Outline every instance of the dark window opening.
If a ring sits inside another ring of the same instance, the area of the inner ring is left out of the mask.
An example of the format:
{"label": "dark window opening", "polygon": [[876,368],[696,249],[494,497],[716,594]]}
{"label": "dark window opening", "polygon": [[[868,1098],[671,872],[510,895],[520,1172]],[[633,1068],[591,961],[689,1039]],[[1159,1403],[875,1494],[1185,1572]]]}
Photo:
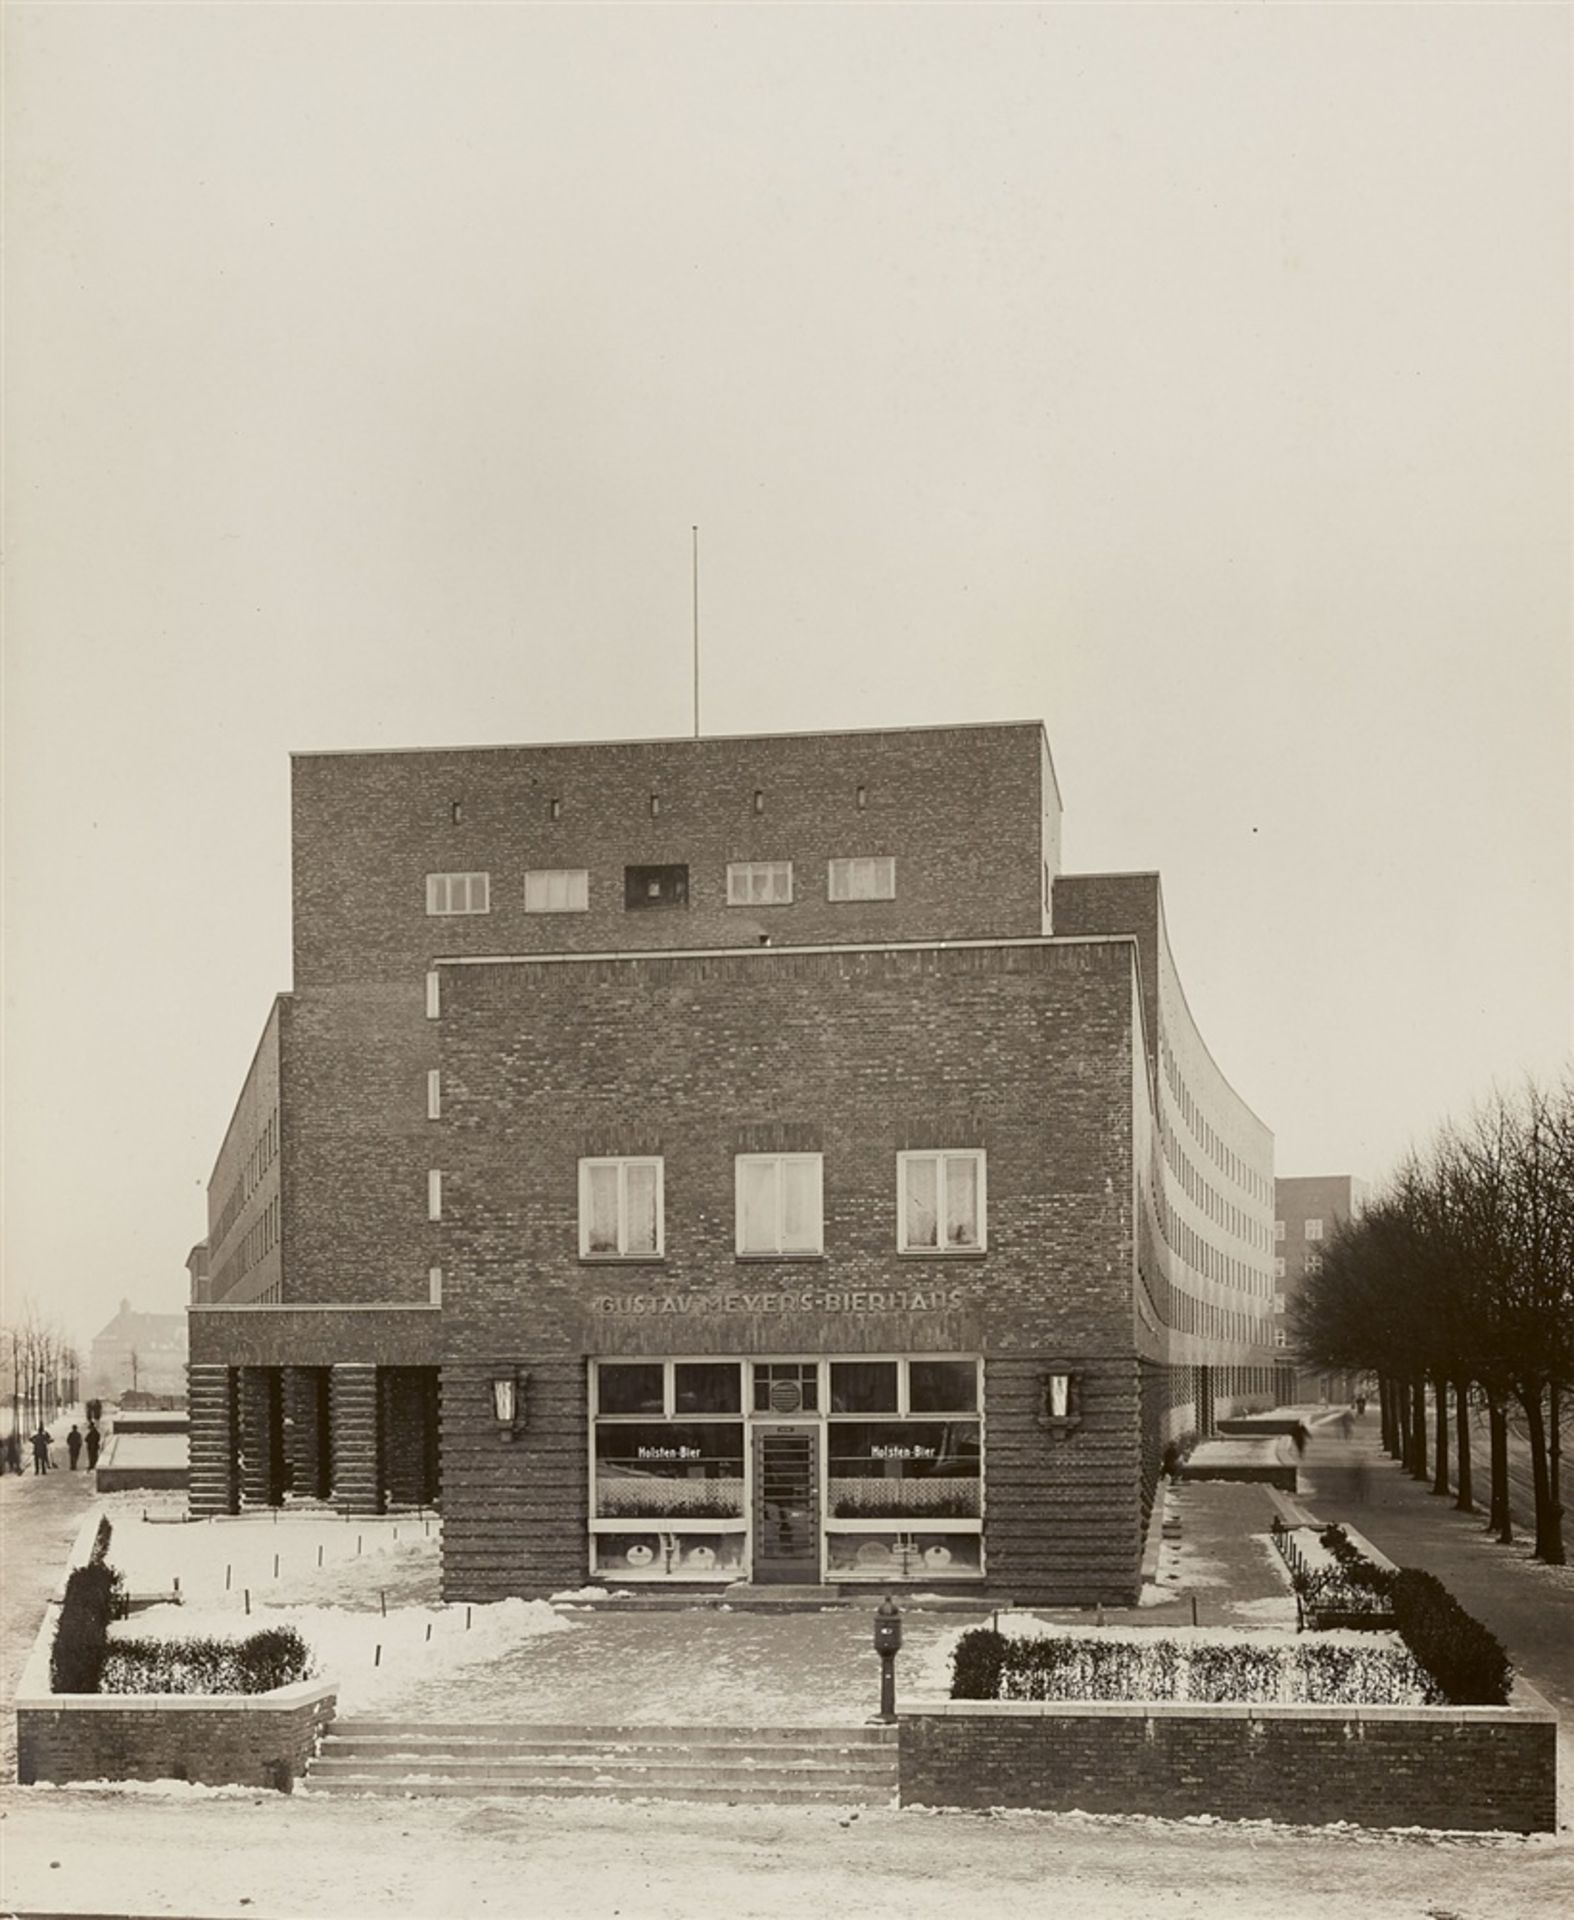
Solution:
{"label": "dark window opening", "polygon": [[625,909],[630,910],[657,908],[685,907],[688,902],[689,871],[687,865],[666,866],[631,866],[625,868]]}
{"label": "dark window opening", "polygon": [[676,1363],[674,1370],[674,1409],[677,1414],[739,1414],[742,1410],[740,1369],[736,1362],[716,1363]]}
{"label": "dark window opening", "polygon": [[664,1410],[664,1381],[662,1364],[616,1364],[602,1363],[598,1369],[598,1411],[605,1415],[662,1414]]}
{"label": "dark window opening", "polygon": [[831,1368],[831,1413],[895,1412],[898,1405],[897,1363],[893,1361],[877,1362],[833,1362]]}

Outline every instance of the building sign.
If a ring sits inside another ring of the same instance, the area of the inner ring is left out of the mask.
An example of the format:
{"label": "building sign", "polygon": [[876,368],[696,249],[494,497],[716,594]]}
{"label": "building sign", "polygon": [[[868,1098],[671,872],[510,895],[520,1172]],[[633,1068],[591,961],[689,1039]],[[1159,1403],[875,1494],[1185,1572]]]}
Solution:
{"label": "building sign", "polygon": [[699,1447],[681,1446],[659,1446],[641,1445],[636,1448],[636,1458],[640,1460],[679,1461],[697,1461],[704,1457]]}
{"label": "building sign", "polygon": [[600,1316],[634,1317],[701,1316],[720,1314],[774,1314],[787,1313],[850,1314],[960,1310],[965,1291],[958,1287],[830,1290],[648,1294],[642,1293],[596,1295],[591,1302],[592,1312]]}
{"label": "building sign", "polygon": [[921,1445],[877,1445],[870,1447],[870,1457],[877,1460],[934,1460],[940,1457],[938,1448]]}

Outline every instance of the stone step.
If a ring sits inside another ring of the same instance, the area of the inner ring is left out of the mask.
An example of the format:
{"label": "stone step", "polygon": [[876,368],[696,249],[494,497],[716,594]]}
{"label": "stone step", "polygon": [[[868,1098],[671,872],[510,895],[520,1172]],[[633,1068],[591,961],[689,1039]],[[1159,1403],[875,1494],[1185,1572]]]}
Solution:
{"label": "stone step", "polygon": [[634,1743],[687,1745],[700,1742],[731,1747],[783,1743],[821,1747],[854,1745],[895,1746],[896,1728],[882,1723],[796,1727],[665,1723],[632,1723],[592,1726],[583,1724],[516,1721],[450,1723],[346,1717],[333,1721],[329,1738],[388,1738],[549,1741],[606,1746]]}
{"label": "stone step", "polygon": [[392,1764],[482,1767],[549,1756],[567,1766],[600,1765],[610,1758],[626,1764],[733,1765],[748,1768],[820,1765],[867,1771],[887,1770],[894,1762],[894,1749],[868,1745],[831,1746],[772,1743],[747,1748],[721,1743],[637,1742],[615,1743],[562,1740],[473,1740],[458,1738],[423,1740],[407,1735],[345,1739],[330,1734],[323,1743],[317,1765],[384,1767]]}
{"label": "stone step", "polygon": [[895,1782],[896,1770],[892,1763],[877,1767],[852,1767],[811,1761],[777,1765],[718,1764],[713,1761],[675,1762],[620,1755],[544,1755],[458,1759],[439,1756],[384,1758],[322,1756],[312,1761],[311,1774],[314,1779],[369,1778],[387,1781],[422,1778],[461,1781],[484,1779],[515,1781],[548,1778],[565,1782],[625,1780],[635,1784],[691,1782],[707,1786],[788,1784],[870,1786]]}
{"label": "stone step", "polygon": [[340,1775],[320,1777],[312,1770],[301,1782],[299,1791],[314,1795],[357,1794],[390,1797],[443,1797],[598,1798],[750,1804],[816,1803],[843,1806],[887,1806],[895,1803],[896,1778],[879,1786],[844,1781],[811,1784],[795,1781],[764,1784],[748,1779],[727,1783],[641,1781],[638,1776],[571,1779],[547,1776],[516,1778],[496,1775],[454,1780],[410,1776]]}

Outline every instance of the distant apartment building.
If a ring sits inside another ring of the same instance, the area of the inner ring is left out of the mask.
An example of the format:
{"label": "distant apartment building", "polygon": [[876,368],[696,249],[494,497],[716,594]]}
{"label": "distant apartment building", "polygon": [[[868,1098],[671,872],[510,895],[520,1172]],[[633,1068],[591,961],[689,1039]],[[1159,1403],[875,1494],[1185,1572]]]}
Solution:
{"label": "distant apartment building", "polygon": [[187,1317],[182,1313],[166,1314],[137,1312],[124,1297],[116,1316],[93,1338],[83,1390],[85,1397],[116,1399],[129,1390],[161,1396],[180,1396],[186,1393]]}
{"label": "distant apartment building", "polygon": [[1290,1313],[1309,1276],[1320,1271],[1323,1246],[1338,1225],[1361,1214],[1368,1199],[1368,1183],[1349,1175],[1282,1177],[1275,1180],[1274,1262],[1278,1399],[1289,1403],[1348,1402],[1358,1389],[1358,1377],[1346,1372],[1302,1368],[1294,1358]]}
{"label": "distant apartment building", "polygon": [[205,1513],[314,1497],[355,1512],[439,1499],[448,1597],[540,1596],[593,1579],[625,1586],[939,1586],[1051,1604],[1137,1597],[1145,1527],[1165,1445],[1272,1397],[1272,1135],[1225,1080],[1192,1021],[1169,948],[1157,874],[1062,875],[1059,796],[1043,727],[1029,723],[810,735],[296,755],[292,771],[294,983],[271,1007],[210,1182],[206,1252],[192,1264],[192,1509]]}

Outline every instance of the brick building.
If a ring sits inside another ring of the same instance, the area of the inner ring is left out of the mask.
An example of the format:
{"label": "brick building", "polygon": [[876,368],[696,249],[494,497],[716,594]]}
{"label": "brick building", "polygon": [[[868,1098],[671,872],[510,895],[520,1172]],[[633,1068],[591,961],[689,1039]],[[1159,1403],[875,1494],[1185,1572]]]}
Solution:
{"label": "brick building", "polygon": [[204,1300],[192,1304],[193,1504],[202,1511],[314,1494],[352,1508],[442,1496],[445,1586],[452,1598],[543,1594],[596,1577],[627,1583],[954,1583],[1041,1604],[1132,1597],[1163,1444],[1272,1394],[1272,1137],[1220,1075],[1191,1020],[1168,947],[1157,875],[1061,875],[1058,792],[1042,727],[1026,724],[802,736],[297,756],[293,764],[294,988],[272,1006],[211,1183]]}
{"label": "brick building", "polygon": [[1309,1276],[1321,1269],[1322,1247],[1339,1225],[1360,1215],[1368,1199],[1368,1183],[1348,1175],[1281,1177],[1275,1180],[1274,1260],[1277,1367],[1276,1398],[1285,1403],[1346,1403],[1362,1388],[1363,1377],[1346,1371],[1301,1368],[1293,1357],[1294,1342],[1288,1317]]}

